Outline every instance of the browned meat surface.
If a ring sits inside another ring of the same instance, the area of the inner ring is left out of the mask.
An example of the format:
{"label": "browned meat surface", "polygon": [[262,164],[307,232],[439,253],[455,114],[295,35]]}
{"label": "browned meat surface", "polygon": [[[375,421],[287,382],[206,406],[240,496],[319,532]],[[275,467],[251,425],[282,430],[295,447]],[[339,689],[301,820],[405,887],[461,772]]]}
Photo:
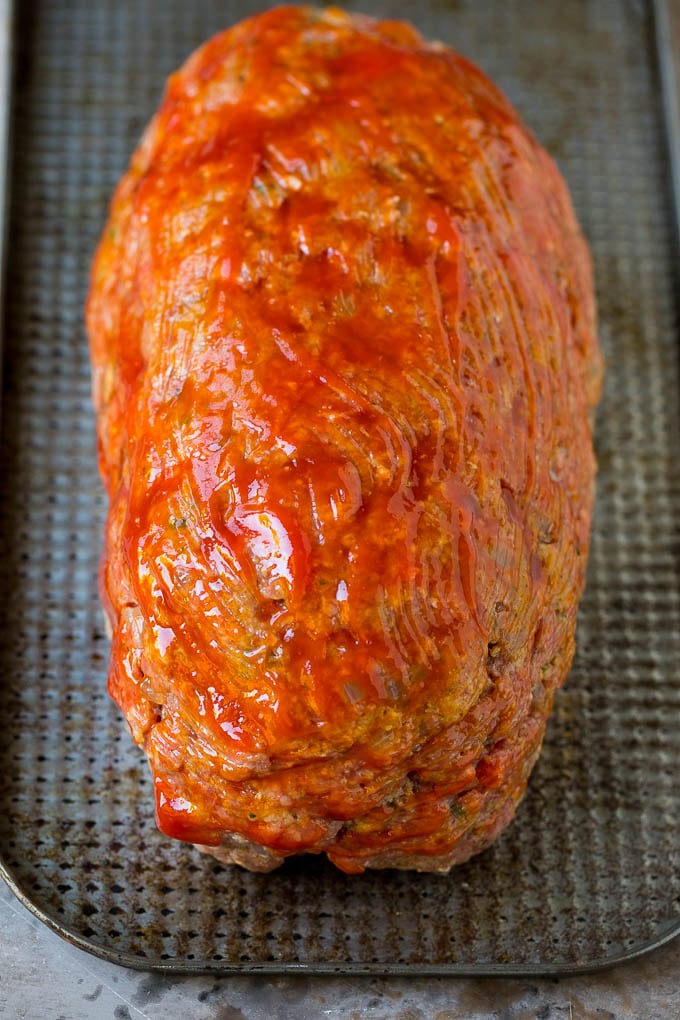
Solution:
{"label": "browned meat surface", "polygon": [[292,853],[323,852],[345,872],[387,866],[442,871],[486,847],[511,819],[536,759],[555,692],[568,674],[587,555],[594,472],[590,422],[601,377],[588,253],[557,168],[484,74],[445,47],[427,44],[405,24],[287,6],[247,21],[209,41],[170,79],[164,100],[118,188],[93,269],[88,313],[102,473],[111,499],[100,585],[113,636],[109,686],[154,772],[158,824],[164,832],[249,867],[267,871]]}

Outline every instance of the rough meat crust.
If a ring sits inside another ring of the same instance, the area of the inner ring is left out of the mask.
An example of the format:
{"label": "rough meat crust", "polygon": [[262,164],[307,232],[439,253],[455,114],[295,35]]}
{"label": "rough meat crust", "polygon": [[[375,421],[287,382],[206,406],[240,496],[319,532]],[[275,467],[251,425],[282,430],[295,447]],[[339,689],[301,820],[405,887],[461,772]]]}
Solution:
{"label": "rough meat crust", "polygon": [[102,474],[111,498],[100,584],[113,635],[109,688],[152,764],[160,828],[257,868],[299,852],[324,852],[346,872],[372,867],[445,868],[483,849],[511,818],[538,752],[553,696],[572,663],[577,606],[584,582],[594,471],[589,417],[598,397],[601,373],[588,254],[558,170],[482,73],[445,48],[429,46],[407,25],[297,8],[279,7],[208,41],[174,77],[115,197],[94,265],[88,313]]}
{"label": "rough meat crust", "polygon": [[284,858],[274,853],[266,847],[252,842],[236,833],[225,833],[220,844],[216,846],[211,846],[195,844],[197,849],[214,857],[225,864],[236,864],[249,870],[264,873],[274,870],[283,863]]}

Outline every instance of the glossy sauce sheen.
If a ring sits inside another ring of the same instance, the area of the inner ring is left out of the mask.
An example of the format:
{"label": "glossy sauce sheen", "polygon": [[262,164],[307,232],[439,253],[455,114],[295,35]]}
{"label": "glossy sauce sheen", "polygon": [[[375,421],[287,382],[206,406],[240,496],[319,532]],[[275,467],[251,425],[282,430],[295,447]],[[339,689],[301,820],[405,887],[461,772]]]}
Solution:
{"label": "glossy sauce sheen", "polygon": [[266,870],[291,853],[323,851],[346,872],[388,866],[443,870],[485,847],[510,820],[537,755],[555,690],[565,679],[573,654],[576,611],[584,580],[594,478],[589,413],[598,398],[601,373],[588,254],[556,167],[487,78],[448,48],[427,44],[406,24],[286,6],[248,20],[208,42],[169,81],[164,99],[118,189],[93,269],[88,312],[102,474],[111,498],[100,584],[113,635],[109,688],[148,755],[155,780],[158,825],[167,834],[211,847],[223,858]]}

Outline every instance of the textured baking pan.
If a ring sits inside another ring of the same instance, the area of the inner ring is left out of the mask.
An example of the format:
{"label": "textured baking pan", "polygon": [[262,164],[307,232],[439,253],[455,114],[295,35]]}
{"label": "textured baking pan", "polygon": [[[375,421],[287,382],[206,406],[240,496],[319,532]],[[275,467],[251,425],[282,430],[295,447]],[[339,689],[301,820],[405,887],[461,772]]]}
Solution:
{"label": "textured baking pan", "polygon": [[73,942],[109,959],[146,969],[480,974],[560,973],[596,968],[632,956],[671,937],[680,927],[680,584],[680,406],[676,242],[669,140],[661,84],[671,80],[668,38],[669,13],[643,2],[492,0],[360,3],[366,11],[414,18],[426,34],[444,39],[476,60],[499,81],[562,166],[593,250],[608,374],[597,430],[600,479],[588,588],[580,619],[579,652],[568,684],[559,696],[540,762],[515,824],[490,851],[446,877],[387,872],[349,878],[317,858],[294,861],[267,877],[225,867],[155,833],[147,768],[105,692],[107,648],[97,599],[96,569],[105,504],[96,470],[87,355],[82,323],[88,266],[112,188],[157,101],[164,78],[202,38],[262,5],[221,0],[42,0],[18,5],[15,33],[10,228],[6,279],[0,554],[0,852],[4,877],[32,911]]}

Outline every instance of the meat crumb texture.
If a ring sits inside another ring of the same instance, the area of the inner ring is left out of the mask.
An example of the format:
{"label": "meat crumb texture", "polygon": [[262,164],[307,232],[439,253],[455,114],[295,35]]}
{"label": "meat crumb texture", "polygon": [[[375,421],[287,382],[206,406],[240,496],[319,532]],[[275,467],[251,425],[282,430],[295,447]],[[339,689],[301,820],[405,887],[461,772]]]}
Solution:
{"label": "meat crumb texture", "polygon": [[323,853],[347,874],[384,867],[444,872],[487,847],[512,819],[538,755],[554,695],[570,669],[587,556],[595,469],[591,430],[602,377],[589,254],[557,167],[495,86],[470,62],[404,23],[288,5],[249,19],[207,41],[173,77],[116,193],[93,266],[87,312],[102,476],[110,499],[99,585],[112,634],[109,689],[151,763],[159,828],[228,862],[267,872],[295,853]]}

